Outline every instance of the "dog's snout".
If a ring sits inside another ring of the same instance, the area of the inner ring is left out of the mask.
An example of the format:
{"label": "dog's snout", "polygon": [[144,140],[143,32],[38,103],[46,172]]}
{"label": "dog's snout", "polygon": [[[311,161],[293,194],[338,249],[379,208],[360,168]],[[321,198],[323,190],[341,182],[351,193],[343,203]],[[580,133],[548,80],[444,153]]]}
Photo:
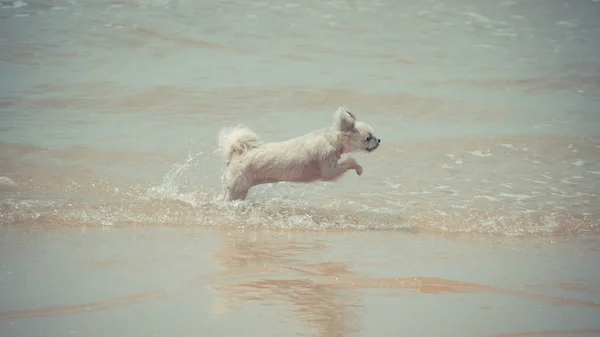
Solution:
{"label": "dog's snout", "polygon": [[378,138],[377,141],[378,145],[381,141],[381,139]]}

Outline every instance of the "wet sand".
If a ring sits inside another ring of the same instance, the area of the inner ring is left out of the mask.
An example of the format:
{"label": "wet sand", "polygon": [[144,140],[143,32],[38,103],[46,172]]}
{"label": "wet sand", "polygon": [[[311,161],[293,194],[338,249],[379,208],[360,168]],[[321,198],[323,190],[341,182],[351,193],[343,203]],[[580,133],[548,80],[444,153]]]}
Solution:
{"label": "wet sand", "polygon": [[3,227],[0,242],[0,304],[0,330],[3,336],[360,336],[534,336],[538,335],[591,336],[600,334],[600,283],[598,238],[594,236],[529,238],[478,237],[459,235],[451,237],[405,231],[352,231],[332,232],[212,230],[192,227],[24,227]]}

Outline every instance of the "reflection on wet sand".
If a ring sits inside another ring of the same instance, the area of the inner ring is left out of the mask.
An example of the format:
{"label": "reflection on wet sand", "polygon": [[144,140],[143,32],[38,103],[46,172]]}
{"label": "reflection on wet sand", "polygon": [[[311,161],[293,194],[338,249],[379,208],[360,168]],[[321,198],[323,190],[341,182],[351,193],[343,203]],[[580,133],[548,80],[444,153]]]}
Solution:
{"label": "reflection on wet sand", "polygon": [[550,304],[561,305],[568,305],[593,308],[600,308],[600,303],[566,298],[555,297],[532,293],[497,288],[485,285],[457,281],[431,277],[417,277],[413,278],[368,279],[359,278],[353,279],[336,278],[336,280],[345,285],[351,289],[375,289],[379,288],[394,289],[413,289],[423,293],[431,294],[454,293],[485,292],[507,295],[517,296],[526,299],[532,299],[544,301]]}
{"label": "reflection on wet sand", "polygon": [[[234,273],[243,278],[237,283],[226,282],[213,286],[218,294],[219,312],[229,312],[248,301],[258,301],[265,305],[283,306],[286,310],[286,318],[299,321],[315,328],[320,336],[343,336],[352,335],[358,331],[356,309],[362,306],[362,302],[358,294],[343,291],[336,287],[336,283],[326,282],[328,278],[332,278],[349,272],[344,264],[327,263],[313,264],[303,261],[299,255],[303,250],[317,253],[326,250],[327,246],[324,242],[315,241],[298,243],[275,237],[267,241],[260,236],[249,240],[235,240],[223,233],[220,237],[221,247],[214,256],[222,267],[226,268],[225,274]],[[271,275],[257,279],[251,275],[243,275],[247,272],[255,273],[258,267]],[[291,272],[293,278],[288,277]]]}
{"label": "reflection on wet sand", "polygon": [[108,300],[71,305],[37,309],[14,311],[8,311],[0,312],[0,320],[47,316],[65,315],[90,312],[115,308],[155,299],[166,297],[169,293],[165,291],[156,291],[136,294]]}
{"label": "reflection on wet sand", "polygon": [[[373,304],[389,305],[389,299],[402,311],[413,307],[432,311],[428,319],[444,314],[443,310],[430,306],[454,300],[463,313],[490,315],[485,318],[496,325],[489,332],[513,333],[501,336],[526,336],[564,334],[593,334],[595,326],[562,325],[558,326],[535,323],[513,328],[499,324],[497,316],[520,305],[541,308],[547,313],[575,310],[585,316],[597,313],[600,308],[596,280],[543,284],[528,281],[515,271],[507,270],[508,277],[516,276],[516,284],[530,284],[537,292],[488,285],[499,275],[493,270],[502,267],[494,257],[497,252],[479,251],[489,263],[484,271],[465,268],[464,275],[487,274],[477,282],[466,282],[447,277],[448,269],[442,270],[444,264],[477,266],[468,260],[479,248],[468,248],[466,254],[461,248],[446,246],[437,239],[433,240],[443,245],[428,253],[421,250],[417,256],[407,252],[415,247],[430,249],[431,238],[420,235],[373,232],[343,234],[289,231],[211,231],[177,228],[158,230],[154,228],[114,230],[108,235],[99,235],[99,230],[77,236],[70,230],[64,231],[70,235],[42,240],[51,242],[49,247],[31,254],[36,242],[29,236],[11,238],[23,242],[6,249],[29,255],[29,260],[11,259],[0,266],[20,276],[35,274],[34,269],[54,268],[52,264],[40,259],[41,252],[61,260],[60,269],[54,272],[70,274],[68,281],[74,284],[85,284],[88,289],[105,289],[84,294],[84,298],[68,293],[70,289],[63,287],[56,288],[49,294],[34,284],[29,285],[34,297],[12,298],[6,296],[1,300],[15,303],[0,313],[0,321],[8,326],[18,320],[23,320],[23,326],[40,322],[35,318],[57,316],[55,321],[76,322],[112,317],[115,313],[139,315],[140,310],[148,310],[162,317],[168,312],[181,318],[204,314],[202,323],[192,319],[195,331],[201,326],[202,331],[243,321],[243,316],[276,321],[298,335],[339,336],[354,336],[372,332],[372,318],[367,314]],[[95,286],[109,279],[131,280],[130,291]],[[389,259],[363,250],[377,243]],[[164,281],[148,282],[148,278],[135,275],[165,275]],[[97,243],[84,254],[70,254],[91,242]],[[65,291],[58,307],[51,295]],[[4,287],[16,287],[18,282],[8,277]],[[554,257],[535,257],[541,266]],[[58,238],[64,246],[64,257],[56,248]],[[411,243],[415,245],[399,251],[392,247]],[[210,249],[200,248],[205,241],[215,245]],[[21,264],[31,262],[32,267],[19,269]],[[68,273],[82,266],[83,273]],[[391,322],[387,328],[403,329],[393,325],[399,322]],[[532,312],[527,319],[535,319],[536,313]],[[541,294],[544,290],[561,294]],[[53,278],[50,284],[64,281]],[[137,293],[142,288],[155,290]],[[172,307],[187,308],[172,312]],[[385,301],[379,296],[385,290]],[[176,268],[170,269],[167,264],[175,264]],[[105,249],[114,250],[107,256]],[[389,276],[374,275],[372,271]],[[448,249],[455,256],[447,256]]]}
{"label": "reflection on wet sand", "polygon": [[[291,233],[286,233],[286,239],[280,235],[260,235],[252,234],[251,238],[232,237],[230,233],[220,235],[221,247],[214,256],[219,263],[225,270],[214,288],[218,294],[218,313],[227,313],[238,309],[247,302],[256,301],[264,305],[283,307],[287,312],[286,318],[298,320],[302,323],[308,323],[318,330],[320,336],[346,336],[358,331],[357,321],[360,314],[356,311],[365,306],[364,291],[380,289],[401,290],[414,290],[423,294],[464,294],[477,292],[516,297],[520,299],[539,301],[552,305],[564,305],[585,308],[600,309],[600,303],[576,299],[551,296],[535,293],[499,288],[486,285],[434,277],[375,278],[357,275],[347,262],[314,262],[307,259],[312,251],[317,256],[325,256],[330,246],[324,241],[313,240],[300,242],[290,237]],[[513,336],[560,333],[556,331],[530,333],[518,333]],[[564,333],[594,333],[600,330],[572,330]],[[579,287],[583,292],[587,288]]]}

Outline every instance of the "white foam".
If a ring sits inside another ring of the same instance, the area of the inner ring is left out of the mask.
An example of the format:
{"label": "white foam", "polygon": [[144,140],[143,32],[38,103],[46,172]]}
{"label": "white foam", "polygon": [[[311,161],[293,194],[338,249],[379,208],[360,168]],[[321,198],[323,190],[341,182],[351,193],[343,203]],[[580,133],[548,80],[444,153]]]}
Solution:
{"label": "white foam", "polygon": [[468,204],[463,205],[459,205],[455,204],[450,206],[451,208],[460,209],[466,209],[470,207]]}
{"label": "white foam", "polygon": [[576,28],[577,26],[576,24],[569,21],[568,21],[560,20],[562,21],[557,21],[556,24],[558,26],[569,28]]}
{"label": "white foam", "polygon": [[18,0],[10,4],[11,3],[3,5],[2,4],[2,8],[13,9],[15,9],[25,7],[29,4],[25,2],[20,0]]}
{"label": "white foam", "polygon": [[15,186],[16,184],[13,180],[7,177],[1,176],[0,177],[0,185]]}
{"label": "white foam", "polygon": [[506,37],[517,37],[517,34],[512,32],[503,32],[495,31],[497,32],[493,32],[492,35]]}
{"label": "white foam", "polygon": [[581,179],[584,177],[578,176],[573,176],[571,177],[562,179],[561,182],[567,184],[574,184],[572,185],[578,184],[569,180],[570,179]]}
{"label": "white foam", "polygon": [[548,183],[546,182],[533,179],[527,178],[521,178],[524,180],[540,184],[544,184],[547,185]]}
{"label": "white foam", "polygon": [[484,196],[478,195],[476,196],[475,197],[475,198],[479,198],[486,199],[490,201],[498,201],[500,200],[491,196],[483,195]]}
{"label": "white foam", "polygon": [[558,196],[566,198],[574,198],[583,196],[587,196],[590,194],[583,194],[578,192],[576,193],[571,195],[564,193],[552,193],[552,195]]}
{"label": "white foam", "polygon": [[398,183],[395,183],[387,182],[386,185],[391,188],[394,189],[399,189],[402,185]]}
{"label": "white foam", "polygon": [[483,152],[479,150],[474,151],[470,152],[473,156],[486,157],[490,156],[492,155],[490,150],[488,149],[487,149]]}
{"label": "white foam", "polygon": [[492,50],[496,50],[499,48],[493,45],[485,44],[476,44],[472,46],[475,48],[488,49]]}
{"label": "white foam", "polygon": [[500,144],[500,146],[505,147],[511,149],[515,149],[514,145],[510,144]]}
{"label": "white foam", "polygon": [[505,26],[509,26],[509,24],[505,22],[493,20],[483,15],[477,13],[471,12],[462,12],[461,14],[467,15],[468,16],[474,19],[479,22],[487,24],[498,25]]}
{"label": "white foam", "polygon": [[580,167],[584,165],[586,162],[586,161],[579,159],[576,160],[576,161],[572,163],[572,165]]}
{"label": "white foam", "polygon": [[502,193],[497,196],[500,196],[509,198],[513,198],[519,201],[532,198],[532,197],[527,195],[521,194]]}

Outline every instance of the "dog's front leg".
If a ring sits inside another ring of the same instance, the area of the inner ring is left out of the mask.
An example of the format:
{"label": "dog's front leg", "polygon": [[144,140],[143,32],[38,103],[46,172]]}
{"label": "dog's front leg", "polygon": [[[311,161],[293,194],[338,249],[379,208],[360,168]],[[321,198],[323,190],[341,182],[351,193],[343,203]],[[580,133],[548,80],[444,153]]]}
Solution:
{"label": "dog's front leg", "polygon": [[363,171],[362,167],[352,158],[351,157],[339,161],[331,163],[334,165],[325,165],[321,167],[321,176],[322,180],[327,181],[335,181],[348,170],[356,170],[357,174],[361,175]]}

